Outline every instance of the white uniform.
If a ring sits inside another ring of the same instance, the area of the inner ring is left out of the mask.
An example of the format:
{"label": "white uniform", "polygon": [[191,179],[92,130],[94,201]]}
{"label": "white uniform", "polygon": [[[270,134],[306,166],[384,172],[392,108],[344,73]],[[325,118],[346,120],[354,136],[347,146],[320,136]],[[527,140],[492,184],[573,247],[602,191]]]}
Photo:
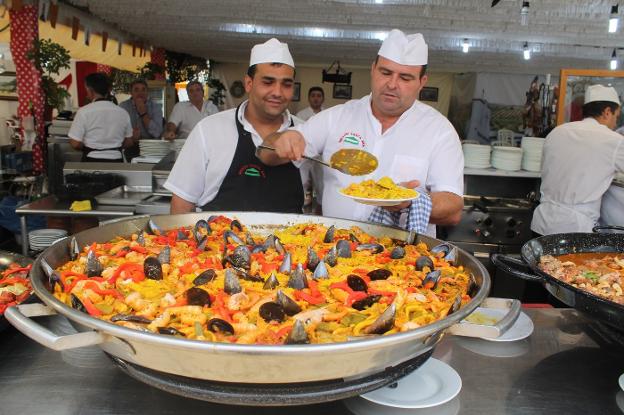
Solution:
{"label": "white uniform", "polygon": [[[301,119],[305,121],[306,121],[310,118],[316,114],[310,106],[308,106],[308,107],[298,112],[297,112],[296,116]],[[320,111],[323,111],[324,109],[322,106]]]}
{"label": "white uniform", "polygon": [[543,153],[541,180],[541,197],[540,204],[535,211],[531,225],[531,230],[544,235],[557,233],[580,232],[590,232],[598,221],[601,207],[601,199],[613,180],[615,172],[624,170],[624,140],[622,136],[599,123],[593,118],[587,118],[581,121],[568,123],[555,128],[546,138]]}
{"label": "white uniform", "polygon": [[599,223],[602,225],[611,225],[624,226],[624,188],[612,184],[602,198]]}
{"label": "white uniform", "polygon": [[[202,206],[213,200],[217,194],[232,162],[237,145],[238,133],[234,117],[236,112],[236,108],[217,113],[200,121],[188,137],[164,186],[164,187],[185,200],[194,203],[198,206]],[[253,141],[256,146],[263,142],[262,138],[244,116],[247,100],[240,106],[239,119],[245,130],[251,133]],[[292,116],[286,110],[282,125],[278,131],[283,131],[289,128],[292,119],[295,125],[301,124],[301,120]]]}
{"label": "white uniform", "polygon": [[[94,149],[110,149],[122,146],[124,139],[132,136],[133,132],[129,115],[125,110],[111,102],[103,100],[90,103],[78,110],[71,125],[68,135],[70,138],[83,143],[84,146]],[[107,150],[103,151],[92,151],[87,154],[88,157],[112,160],[121,158],[121,152],[116,150]]]}
{"label": "white uniform", "polygon": [[177,138],[182,139],[186,139],[192,130],[199,121],[208,116],[219,112],[218,108],[209,100],[204,102],[201,112],[198,110],[196,106],[189,101],[183,102],[178,102],[174,107],[168,121],[176,125],[177,129]]}
{"label": "white uniform", "polygon": [[[354,182],[369,178],[378,179],[384,176],[389,176],[396,182],[419,180],[422,187],[431,192],[449,192],[463,196],[463,171],[464,163],[461,145],[456,132],[448,120],[434,109],[417,101],[408,110],[404,112],[394,125],[383,133],[381,123],[372,115],[371,104],[371,95],[358,99],[323,111],[296,129],[304,135],[307,144],[305,153],[309,156],[321,155],[323,160],[330,160],[332,154],[342,148],[360,148],[373,154],[379,159],[379,167],[370,175],[357,177],[346,175],[333,169],[324,169],[323,214],[327,216],[367,221],[374,207],[361,204],[339,194],[338,190]],[[435,226],[429,225],[428,234],[435,236]]]}

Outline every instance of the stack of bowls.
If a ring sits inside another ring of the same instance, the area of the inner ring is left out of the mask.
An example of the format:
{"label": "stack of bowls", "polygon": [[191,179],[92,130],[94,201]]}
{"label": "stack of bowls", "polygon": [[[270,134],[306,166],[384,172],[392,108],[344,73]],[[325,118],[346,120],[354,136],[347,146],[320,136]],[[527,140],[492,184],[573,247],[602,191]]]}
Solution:
{"label": "stack of bowls", "polygon": [[491,167],[490,160],[491,145],[484,145],[473,143],[468,142],[464,142],[462,146],[464,155],[464,161],[465,167],[470,168],[487,168]]}
{"label": "stack of bowls", "polygon": [[517,171],[521,169],[522,157],[523,151],[521,148],[506,146],[493,146],[493,150],[491,160],[492,167],[502,170],[511,171]]}
{"label": "stack of bowls", "polygon": [[521,146],[523,150],[522,169],[528,171],[537,172],[541,171],[542,153],[545,140],[544,138],[534,137],[523,137],[522,139]]}

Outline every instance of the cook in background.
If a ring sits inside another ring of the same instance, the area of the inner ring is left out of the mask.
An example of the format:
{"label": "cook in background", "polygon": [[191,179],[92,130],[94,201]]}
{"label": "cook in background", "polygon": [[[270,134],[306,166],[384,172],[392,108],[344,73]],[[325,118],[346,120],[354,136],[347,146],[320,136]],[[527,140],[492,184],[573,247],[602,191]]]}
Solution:
{"label": "cook in background", "polygon": [[[307,179],[304,180],[304,188],[306,196],[306,201],[305,205],[310,206],[313,202],[313,198],[316,202],[316,206],[314,206],[314,213],[321,214],[322,212],[321,204],[323,189],[323,168],[320,164],[314,163],[306,163],[301,168],[303,177]],[[296,114],[297,117],[306,121],[314,115],[323,110],[324,96],[324,90],[318,86],[314,86],[309,89],[308,96],[309,106]]]}
{"label": "cook in background", "polygon": [[127,112],[120,108],[109,100],[111,83],[108,77],[102,73],[93,73],[85,76],[85,82],[87,97],[91,102],[78,110],[68,133],[70,145],[77,150],[82,151],[82,161],[97,162],[123,162],[122,147],[126,148],[134,144],[132,127]]}
{"label": "cook in background", "polygon": [[[410,187],[419,187],[423,194],[413,206],[410,201],[384,210],[361,204],[338,194],[337,190],[363,178],[349,176],[332,169],[324,170],[323,215],[359,220],[376,220],[388,213],[394,223],[435,236],[435,224],[455,224],[459,222],[463,205],[463,156],[459,138],[449,121],[433,108],[418,101],[419,92],[427,81],[426,70],[428,49],[421,34],[407,35],[398,30],[392,30],[382,45],[371,68],[371,95],[324,110],[300,126],[269,141],[278,149],[278,154],[263,150],[259,154],[266,164],[277,164],[292,160],[299,160],[304,153],[308,156],[319,156],[328,161],[332,154],[342,148],[358,148],[372,153],[379,159],[379,168],[371,175],[375,180],[387,175],[397,182],[404,182]],[[414,228],[417,218],[420,225]]]}
{"label": "cook in background", "polygon": [[291,163],[275,166],[267,166],[255,156],[257,145],[261,144],[264,138],[278,131],[282,131],[302,121],[290,115],[287,109],[294,93],[294,63],[287,45],[273,38],[252,48],[249,67],[244,82],[248,98],[236,108],[209,116],[198,123],[187,139],[164,186],[173,193],[170,210],[172,214],[193,211],[198,207],[207,210],[265,211],[301,213],[304,199],[302,179],[299,169]]}
{"label": "cook in background", "polygon": [[534,232],[543,235],[573,232],[590,232],[600,219],[601,199],[611,184],[616,172],[624,170],[624,141],[621,135],[613,131],[621,111],[619,97],[614,88],[600,85],[592,85],[587,88],[583,108],[583,120],[567,123],[557,127],[546,137],[543,153],[540,204],[534,212],[531,228]]}
{"label": "cook in background", "polygon": [[133,129],[133,136],[135,143],[132,147],[128,148],[124,151],[127,161],[131,161],[135,157],[139,155],[139,148],[138,141],[142,139],[160,139],[163,132],[163,117],[162,112],[158,105],[148,97],[148,87],[146,81],[142,79],[138,79],[133,81],[130,85],[131,98],[121,103],[119,106],[127,111],[129,115]]}
{"label": "cook in background", "polygon": [[178,102],[174,107],[165,128],[164,138],[168,140],[174,140],[175,138],[186,139],[197,123],[207,116],[217,113],[220,110],[209,100],[204,101],[204,89],[202,84],[197,81],[189,81],[186,86],[186,90],[190,101],[182,102]]}

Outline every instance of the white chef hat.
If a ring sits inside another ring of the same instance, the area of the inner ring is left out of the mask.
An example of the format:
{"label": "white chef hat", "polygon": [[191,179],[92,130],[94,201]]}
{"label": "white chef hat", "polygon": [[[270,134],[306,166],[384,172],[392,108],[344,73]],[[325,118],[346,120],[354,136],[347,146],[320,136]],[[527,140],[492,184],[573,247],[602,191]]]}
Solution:
{"label": "white chef hat", "polygon": [[255,45],[251,51],[250,61],[249,66],[251,66],[262,63],[282,63],[290,66],[294,68],[294,62],[289,50],[288,45],[279,41],[275,38],[272,38],[264,43]]}
{"label": "white chef hat", "polygon": [[606,87],[599,84],[588,86],[585,92],[585,104],[598,101],[604,101],[616,103],[616,104],[621,106],[617,91],[612,87]]}
{"label": "white chef hat", "polygon": [[401,31],[394,28],[383,42],[377,54],[402,65],[408,65],[421,66],[428,64],[428,47],[422,34],[418,33],[410,35],[406,35]]}

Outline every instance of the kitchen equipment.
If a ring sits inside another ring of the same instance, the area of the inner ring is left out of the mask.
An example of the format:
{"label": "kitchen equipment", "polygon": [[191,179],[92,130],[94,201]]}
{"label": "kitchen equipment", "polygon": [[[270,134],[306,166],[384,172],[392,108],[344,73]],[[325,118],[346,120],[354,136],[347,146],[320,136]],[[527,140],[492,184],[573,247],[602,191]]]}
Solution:
{"label": "kitchen equipment", "polygon": [[624,234],[612,233],[605,234],[595,233],[568,233],[564,234],[553,234],[532,239],[522,246],[521,253],[521,260],[498,254],[492,255],[492,260],[496,266],[521,279],[540,282],[555,297],[564,303],[584,313],[605,323],[620,332],[624,329],[624,305],[618,304],[566,283],[540,270],[538,266],[540,259],[543,255],[561,255],[570,253],[591,252],[624,252]]}
{"label": "kitchen equipment", "polygon": [[151,186],[135,187],[130,187],[126,185],[122,185],[95,196],[95,200],[102,205],[114,205],[135,206],[143,200],[151,196],[152,195]]}
{"label": "kitchen equipment", "polygon": [[[378,165],[378,159],[372,154],[363,150],[355,149],[340,149],[331,156],[329,163],[316,158],[306,156],[302,156],[303,158],[323,165],[329,168],[335,169],[347,175],[356,176],[365,175],[374,171]],[[259,145],[258,148],[264,149],[272,151],[277,151],[272,147],[263,145]]]}

